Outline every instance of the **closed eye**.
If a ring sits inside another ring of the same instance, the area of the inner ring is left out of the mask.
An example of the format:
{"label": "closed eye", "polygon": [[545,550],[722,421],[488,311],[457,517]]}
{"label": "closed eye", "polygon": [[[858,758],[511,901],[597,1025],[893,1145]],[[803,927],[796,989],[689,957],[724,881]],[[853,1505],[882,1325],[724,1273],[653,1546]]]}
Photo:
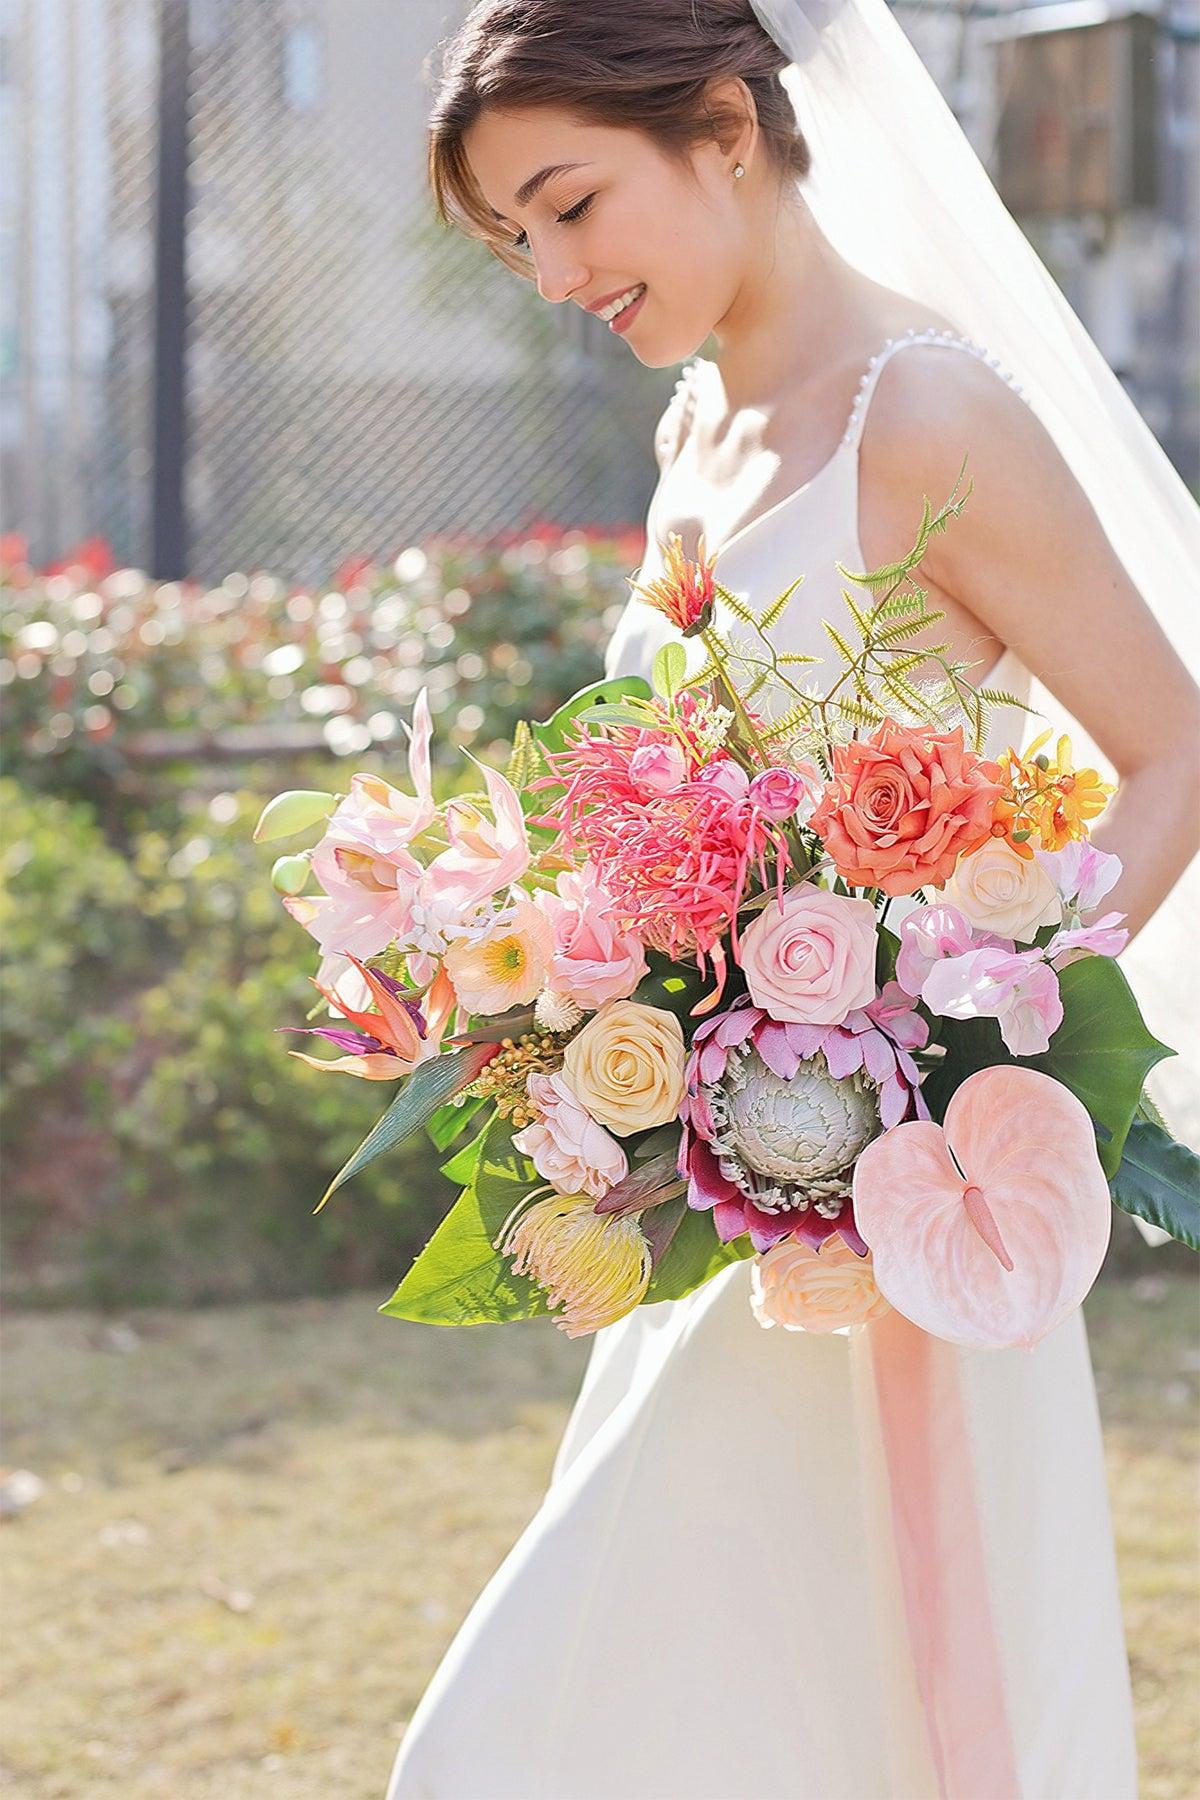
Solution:
{"label": "closed eye", "polygon": [[[557,216],[557,223],[571,223],[583,218],[590,209],[595,197],[594,193],[585,196],[574,206]],[[513,241],[514,247],[520,250],[528,250],[529,242],[526,232],[521,231]]]}

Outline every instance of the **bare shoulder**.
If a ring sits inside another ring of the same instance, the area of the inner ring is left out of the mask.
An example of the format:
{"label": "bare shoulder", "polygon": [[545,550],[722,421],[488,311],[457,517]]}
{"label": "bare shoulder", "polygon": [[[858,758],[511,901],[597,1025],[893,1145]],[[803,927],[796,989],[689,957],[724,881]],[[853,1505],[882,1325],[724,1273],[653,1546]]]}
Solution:
{"label": "bare shoulder", "polygon": [[881,373],[865,420],[860,455],[860,524],[864,553],[885,562],[912,540],[925,495],[936,508],[948,499],[963,467],[972,491],[963,517],[973,522],[965,532],[960,524],[930,549],[933,563],[943,559],[952,538],[959,549],[981,544],[991,534],[1013,529],[1032,512],[1044,519],[1088,504],[1054,442],[1007,372],[987,357],[954,345],[916,344],[891,357]]}

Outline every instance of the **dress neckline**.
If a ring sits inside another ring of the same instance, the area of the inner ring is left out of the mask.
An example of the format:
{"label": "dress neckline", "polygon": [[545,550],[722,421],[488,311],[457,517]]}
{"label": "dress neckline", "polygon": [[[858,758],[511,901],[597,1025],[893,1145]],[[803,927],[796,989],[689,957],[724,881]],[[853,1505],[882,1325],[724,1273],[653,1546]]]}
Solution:
{"label": "dress neckline", "polygon": [[[719,558],[727,555],[731,548],[807,493],[835,467],[848,449],[856,449],[854,426],[857,420],[864,389],[877,363],[895,340],[888,340],[887,344],[872,356],[858,386],[847,426],[834,450],[802,484],[787,493],[765,510],[742,525],[715,551],[706,543],[706,555]],[[694,377],[697,370],[712,365],[710,359],[696,357],[685,367],[684,378],[689,385],[687,422],[695,403]]]}

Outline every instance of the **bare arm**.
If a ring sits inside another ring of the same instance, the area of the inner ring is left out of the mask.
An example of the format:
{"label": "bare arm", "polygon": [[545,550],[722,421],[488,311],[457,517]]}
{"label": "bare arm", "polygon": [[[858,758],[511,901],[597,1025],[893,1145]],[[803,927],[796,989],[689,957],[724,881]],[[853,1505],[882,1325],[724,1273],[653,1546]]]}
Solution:
{"label": "bare arm", "polygon": [[1105,905],[1126,911],[1131,932],[1145,924],[1200,845],[1200,694],[1118,559],[1083,492],[1049,436],[1025,403],[976,358],[916,347],[893,359],[882,375],[863,439],[859,537],[870,567],[888,561],[911,542],[923,494],[939,505],[950,493],[965,453],[973,490],[962,515],[930,544],[919,574],[933,604],[946,607],[953,649],[986,665],[1002,646],[1011,648],[1085,728],[1117,771],[1121,790],[1095,831],[1096,845],[1121,857],[1125,872]]}

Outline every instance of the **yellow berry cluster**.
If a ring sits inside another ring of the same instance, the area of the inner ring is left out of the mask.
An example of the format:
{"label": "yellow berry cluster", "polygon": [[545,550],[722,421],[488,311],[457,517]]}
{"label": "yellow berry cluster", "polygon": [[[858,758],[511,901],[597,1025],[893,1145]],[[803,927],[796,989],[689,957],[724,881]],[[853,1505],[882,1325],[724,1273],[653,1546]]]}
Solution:
{"label": "yellow berry cluster", "polygon": [[533,1122],[535,1115],[527,1095],[526,1083],[528,1075],[535,1072],[550,1072],[563,1066],[563,1044],[560,1035],[547,1032],[528,1031],[515,1040],[508,1037],[501,1040],[500,1049],[464,1092],[494,1101],[500,1116],[511,1119],[514,1126],[519,1129]]}

